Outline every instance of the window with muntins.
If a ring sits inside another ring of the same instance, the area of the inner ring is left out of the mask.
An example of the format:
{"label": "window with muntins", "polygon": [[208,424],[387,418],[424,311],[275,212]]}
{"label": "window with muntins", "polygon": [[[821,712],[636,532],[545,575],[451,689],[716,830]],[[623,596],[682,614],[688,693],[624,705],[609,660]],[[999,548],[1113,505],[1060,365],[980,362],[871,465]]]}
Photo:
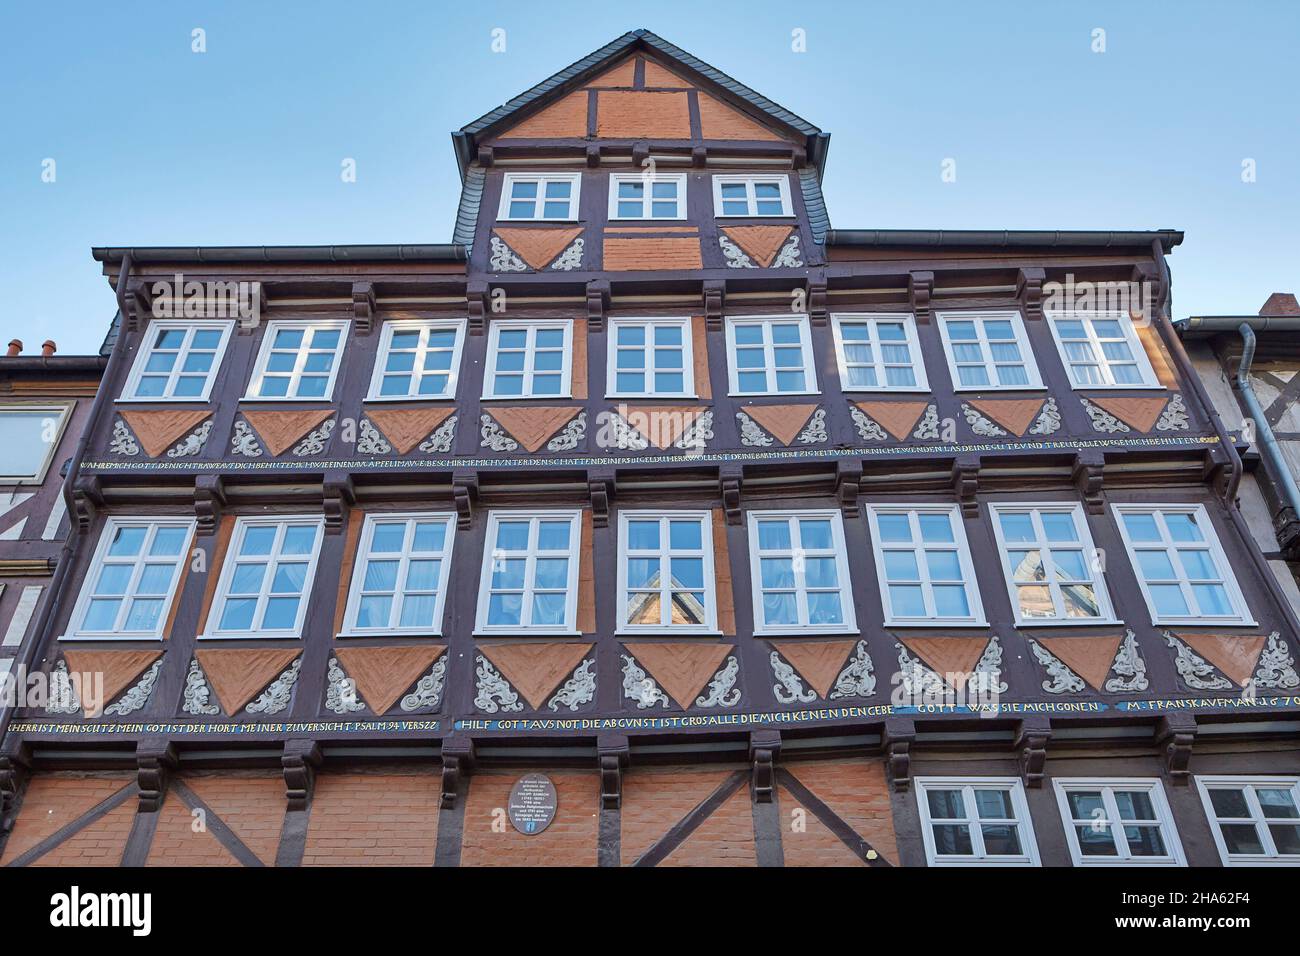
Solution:
{"label": "window with muntins", "polygon": [[1154,779],[1117,779],[1105,780],[1057,778],[1054,785],[1073,861],[1076,866],[1103,865],[1184,865],[1184,858],[1173,819],[1160,782]]}
{"label": "window with muntins", "polygon": [[1207,776],[1199,774],[1195,777],[1224,865],[1300,865],[1300,778],[1292,776],[1275,778],[1248,776]]}
{"label": "window with muntins", "polygon": [[811,632],[853,633],[856,628],[840,511],[750,511],[748,521],[755,627],[755,634],[775,634]]}
{"label": "window with muntins", "polygon": [[323,530],[323,518],[307,516],[288,518],[238,518],[232,537],[232,543],[226,557],[214,602],[209,614],[206,637],[300,637],[317,561]]}
{"label": "window with muntins", "polygon": [[689,318],[665,318],[629,319],[619,318],[610,320],[607,379],[610,397],[665,396],[694,396],[691,324]]}
{"label": "window with muntins", "polygon": [[943,342],[955,390],[1005,390],[1042,388],[1042,384],[1019,312],[951,312],[938,315]]}
{"label": "window with muntins", "polygon": [[916,791],[928,866],[1000,865],[1038,865],[1039,861],[1034,833],[1021,781],[1013,778],[916,778]]}
{"label": "window with muntins", "polygon": [[633,511],[620,513],[618,586],[620,595],[620,630],[630,632],[680,633],[716,631],[711,512],[655,512]]}
{"label": "window with muntins", "polygon": [[462,320],[447,322],[397,321],[384,323],[381,341],[368,398],[376,400],[434,399],[455,397],[461,351],[466,323]]}
{"label": "window with muntins", "polygon": [[225,351],[234,321],[196,322],[173,320],[155,320],[147,327],[144,344],[137,355],[122,395],[122,400],[175,401],[206,401],[209,397],[215,375]]}
{"label": "window with muntins", "polygon": [[798,394],[813,394],[818,390],[807,315],[797,314],[788,316],[728,317],[726,323],[729,366],[729,388],[733,395]]}
{"label": "window with muntins", "polygon": [[1017,622],[1021,625],[1110,622],[1113,618],[1097,552],[1093,546],[1082,508],[1076,504],[1013,505],[995,504],[990,507],[995,534],[1004,563],[1004,572]]}
{"label": "window with muntins", "polygon": [[832,317],[841,386],[846,391],[928,391],[928,386],[924,364],[917,340],[914,319],[910,314],[838,315]]}
{"label": "window with muntins", "polygon": [[521,512],[490,512],[479,597],[477,632],[482,633],[574,633],[576,625],[576,597],[579,556],[578,547],[580,513],[576,511]]}
{"label": "window with muntins", "polygon": [[983,626],[985,621],[968,545],[957,506],[869,505],[867,509],[885,612],[885,623],[889,625],[926,625],[935,623]]}
{"label": "window with muntins", "polygon": [[345,620],[346,633],[373,635],[393,633],[439,635],[442,629],[442,616],[454,537],[454,515],[442,513],[367,515],[361,536]]}
{"label": "window with muntins", "polygon": [[267,324],[254,374],[250,383],[247,399],[279,400],[327,400],[331,397],[349,326],[349,321],[312,322],[292,320],[276,320]]}
{"label": "window with muntins", "polygon": [[568,320],[554,321],[512,320],[491,323],[489,332],[488,369],[485,378],[484,398],[568,397],[571,385],[572,322]]}
{"label": "window with muntins", "polygon": [[504,179],[498,219],[513,221],[575,221],[577,217],[581,178],[579,173],[536,174],[508,173]]}
{"label": "window with muntins", "polygon": [[1075,388],[1157,388],[1161,387],[1139,338],[1132,317],[1123,313],[1064,313],[1048,317],[1060,353]]}
{"label": "window with muntins", "polygon": [[686,202],[687,178],[685,174],[615,174],[610,176],[609,219],[613,221],[624,220],[681,220],[686,218]]}
{"label": "window with muntins", "polygon": [[745,175],[715,175],[713,179],[714,191],[715,215],[720,218],[737,217],[789,217],[793,215],[788,176],[780,175],[763,176]]}

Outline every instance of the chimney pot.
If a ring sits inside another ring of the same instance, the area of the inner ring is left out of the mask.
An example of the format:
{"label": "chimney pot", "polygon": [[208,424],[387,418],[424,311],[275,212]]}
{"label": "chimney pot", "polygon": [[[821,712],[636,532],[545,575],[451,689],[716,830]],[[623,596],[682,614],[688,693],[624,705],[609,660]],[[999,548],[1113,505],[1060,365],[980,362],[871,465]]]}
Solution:
{"label": "chimney pot", "polygon": [[52,340],[47,340],[42,345],[42,353],[44,357],[51,357],[57,350],[56,343]]}
{"label": "chimney pot", "polygon": [[7,357],[14,357],[19,355],[23,348],[23,343],[19,340],[15,338],[8,343]]}

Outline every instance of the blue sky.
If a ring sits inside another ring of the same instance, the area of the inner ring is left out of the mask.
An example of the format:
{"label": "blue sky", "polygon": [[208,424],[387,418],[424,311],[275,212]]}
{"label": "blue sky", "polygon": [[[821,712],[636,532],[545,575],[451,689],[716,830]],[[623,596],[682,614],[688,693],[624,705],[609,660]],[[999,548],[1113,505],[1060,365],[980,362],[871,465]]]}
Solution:
{"label": "blue sky", "polygon": [[[448,133],[629,29],[647,27],[834,134],[825,186],[833,224],[840,228],[1183,228],[1188,238],[1172,257],[1176,315],[1254,312],[1271,291],[1299,291],[1293,230],[1300,221],[1300,108],[1295,70],[1300,3],[769,3],[643,3],[225,2],[7,3],[0,11],[0,212],[0,272],[7,308],[0,343],[17,334],[31,351],[53,337],[64,354],[97,349],[115,302],[89,251],[92,245],[326,244],[448,241],[459,187]],[[207,53],[191,53],[191,30],[206,30]],[[806,30],[807,52],[791,52],[791,31]],[[356,159],[357,182],[339,178],[343,159]],[[505,29],[506,52],[491,52],[492,29]],[[941,163],[956,160],[957,182],[942,182]],[[1242,162],[1255,162],[1256,182],[1242,182]],[[1105,53],[1092,52],[1096,28],[1105,29]],[[55,160],[55,182],[41,181],[46,159]]]}

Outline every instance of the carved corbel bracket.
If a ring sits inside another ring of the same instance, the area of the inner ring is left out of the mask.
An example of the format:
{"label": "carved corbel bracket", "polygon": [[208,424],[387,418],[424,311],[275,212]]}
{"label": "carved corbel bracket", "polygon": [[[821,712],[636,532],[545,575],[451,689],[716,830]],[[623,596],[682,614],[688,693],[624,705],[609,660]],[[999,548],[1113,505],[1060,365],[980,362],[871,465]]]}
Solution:
{"label": "carved corbel bracket", "polygon": [[774,767],[781,748],[781,733],[775,730],[753,731],[750,736],[749,757],[751,764],[751,797],[754,803],[773,803],[775,787],[774,780]]}
{"label": "carved corbel bracket", "polygon": [[[150,284],[141,279],[128,280],[125,298],[127,303],[127,314],[123,316],[124,330],[128,332],[136,332],[143,326],[145,317],[152,314],[153,306],[153,296]],[[172,295],[178,299],[183,293],[183,289],[173,289]]]}
{"label": "carved corbel bracket", "polygon": [[927,271],[915,271],[908,274],[908,285],[909,305],[918,322],[929,322],[931,301],[934,285],[934,273]]}
{"label": "carved corbel bracket", "polygon": [[643,140],[634,142],[632,149],[632,165],[638,170],[644,170],[650,158],[650,145],[648,141]]}
{"label": "carved corbel bracket", "polygon": [[223,479],[220,475],[202,474],[195,477],[194,508],[197,520],[197,533],[202,536],[209,536],[214,534],[222,511],[226,504]]}
{"label": "carved corbel bracket", "polygon": [[347,522],[348,511],[355,503],[355,491],[351,476],[343,472],[328,472],[325,477],[323,485],[323,509],[325,516],[325,529],[327,534],[340,534]]}
{"label": "carved corbel bracket", "polygon": [[615,478],[613,472],[593,469],[588,471],[588,481],[589,495],[592,511],[593,527],[600,528],[608,527],[610,500],[614,494]]}
{"label": "carved corbel bracket", "polygon": [[587,320],[587,328],[589,335],[604,331],[606,315],[609,306],[611,291],[610,283],[606,280],[594,280],[587,283],[586,290]]}
{"label": "carved corbel bracket", "polygon": [[453,471],[452,483],[454,500],[458,516],[457,523],[458,530],[467,530],[471,527],[474,501],[478,492],[478,477],[476,471],[467,469]]}
{"label": "carved corbel bracket", "polygon": [[486,282],[471,282],[466,285],[466,311],[468,319],[468,327],[470,335],[481,335],[485,332],[488,311],[490,307],[489,302],[489,288]]}
{"label": "carved corbel bracket", "polygon": [[474,759],[474,745],[470,738],[452,736],[444,739],[441,752],[442,764],[441,805],[442,809],[451,809],[455,806],[459,791],[461,777],[470,773]]}
{"label": "carved corbel bracket", "polygon": [[703,310],[706,321],[706,330],[710,332],[721,332],[723,328],[723,317],[725,305],[725,280],[710,280],[704,282],[702,290],[703,304]]}
{"label": "carved corbel bracket", "polygon": [[1050,719],[1043,717],[1032,717],[1021,721],[1017,727],[1016,740],[1013,748],[1016,752],[1021,775],[1026,787],[1036,789],[1041,788],[1044,777],[1044,770],[1051,733]]}
{"label": "carved corbel bracket", "polygon": [[979,476],[981,465],[979,456],[960,456],[954,460],[952,468],[952,483],[954,492],[960,504],[963,517],[972,518],[978,517],[979,513],[977,494],[979,489]]}
{"label": "carved corbel bracket", "polygon": [[719,470],[720,492],[728,525],[738,525],[742,524],[741,499],[741,489],[743,481],[743,473],[742,468],[735,466],[724,466]]}
{"label": "carved corbel bracket", "polygon": [[601,164],[602,159],[600,145],[595,143],[590,143],[586,145],[585,154],[585,161],[588,168],[598,168]]}
{"label": "carved corbel bracket", "polygon": [[72,492],[74,516],[80,533],[88,533],[96,512],[104,503],[100,478],[96,475],[79,475],[74,484]]}
{"label": "carved corbel bracket", "polygon": [[1194,715],[1184,712],[1174,712],[1160,716],[1155,733],[1157,743],[1162,749],[1166,772],[1172,785],[1187,785],[1189,781],[1189,767],[1194,742],[1197,732],[1197,723]]}
{"label": "carved corbel bracket", "polygon": [[31,769],[31,755],[30,744],[19,743],[16,739],[6,743],[4,752],[0,754],[0,834],[7,833],[12,827],[21,793]]}
{"label": "carved corbel bracket", "polygon": [[1045,270],[1038,267],[1027,267],[1019,270],[1017,278],[1016,295],[1021,304],[1026,318],[1034,320],[1043,318],[1043,310],[1042,301],[1043,285],[1046,278]]}
{"label": "carved corbel bracket", "polygon": [[479,146],[477,152],[476,161],[479,166],[486,169],[491,167],[494,163],[494,149],[490,146]]}
{"label": "carved corbel bracket", "polygon": [[703,168],[707,166],[708,150],[706,146],[699,145],[692,148],[691,159],[692,166],[695,168]]}
{"label": "carved corbel bracket", "polygon": [[1104,513],[1104,454],[1095,448],[1076,453],[1073,467],[1072,480],[1083,499],[1088,513],[1099,515]]}
{"label": "carved corbel bracket", "polygon": [[1203,474],[1203,481],[1214,490],[1217,497],[1226,501],[1231,484],[1232,470],[1227,454],[1217,445],[1205,451]]}
{"label": "carved corbel bracket", "polygon": [[597,736],[598,761],[601,784],[601,809],[619,809],[621,805],[622,772],[629,765],[630,751],[628,737],[620,735]]}
{"label": "carved corbel bracket", "polygon": [[809,276],[806,286],[807,308],[810,325],[816,327],[826,327],[829,323],[828,288],[824,272],[819,272]]}
{"label": "carved corbel bracket", "polygon": [[844,517],[860,518],[861,512],[858,504],[863,470],[861,461],[853,459],[839,459],[837,464],[836,493]]}
{"label": "carved corbel bracket", "polygon": [[303,739],[291,739],[285,741],[281,761],[286,791],[287,811],[305,811],[309,805],[313,795],[316,772],[322,761],[322,753],[318,741]]}
{"label": "carved corbel bracket", "polygon": [[914,720],[906,718],[887,718],[885,727],[884,742],[887,774],[896,792],[906,792],[910,785],[910,748],[915,740],[916,733]]}
{"label": "carved corbel bracket", "polygon": [[377,308],[373,283],[368,281],[355,281],[352,286],[352,302],[353,318],[357,334],[365,335],[370,333]]}
{"label": "carved corbel bracket", "polygon": [[169,775],[176,767],[178,762],[174,742],[158,738],[147,738],[138,741],[136,753],[138,793],[138,809],[142,814],[155,812],[160,808],[167,788]]}

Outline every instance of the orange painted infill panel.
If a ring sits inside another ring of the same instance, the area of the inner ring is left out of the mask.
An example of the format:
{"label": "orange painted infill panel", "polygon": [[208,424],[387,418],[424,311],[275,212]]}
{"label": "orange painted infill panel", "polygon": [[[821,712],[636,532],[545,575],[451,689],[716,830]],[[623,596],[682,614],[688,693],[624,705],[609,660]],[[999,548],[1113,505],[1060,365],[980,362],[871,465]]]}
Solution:
{"label": "orange painted infill panel", "polygon": [[492,230],[531,267],[535,270],[542,270],[561,254],[582,232],[581,226],[558,228],[543,227],[537,228],[496,228]]}
{"label": "orange painted infill panel", "polygon": [[250,700],[274,680],[300,653],[298,648],[275,649],[270,648],[252,649],[221,648],[197,650],[195,654],[226,715],[232,717],[238,714]]}
{"label": "orange painted infill panel", "polygon": [[243,416],[259,435],[273,456],[278,456],[288,449],[305,434],[320,425],[334,414],[334,409],[309,409],[305,410],[270,411],[243,410]]}
{"label": "orange painted infill panel", "polygon": [[702,138],[706,140],[726,140],[783,141],[782,137],[739,111],[701,91],[697,94]]}
{"label": "orange painted infill panel", "polygon": [[589,367],[587,346],[588,322],[586,318],[573,319],[571,369],[571,394],[574,400],[585,400],[588,396]]}
{"label": "orange painted infill panel", "polygon": [[559,684],[570,676],[595,645],[588,643],[529,642],[514,644],[484,644],[479,647],[480,652],[492,662],[511,685],[523,695],[534,709],[540,709]]}
{"label": "orange painted infill panel", "polygon": [[615,411],[653,444],[662,449],[667,449],[707,410],[701,406],[634,406],[618,405]]}
{"label": "orange painted infill panel", "polygon": [[[162,651],[139,650],[124,651],[68,650],[63,653],[69,670],[78,684],[78,693],[87,716],[96,716],[162,655]],[[91,687],[84,686],[88,674],[93,686],[98,675],[102,675],[103,695],[97,702],[90,699]]]}
{"label": "orange painted infill panel", "polygon": [[917,655],[945,681],[959,688],[964,686],[969,676],[973,671],[989,642],[988,637],[900,637],[899,641]]}
{"label": "orange painted infill panel", "polygon": [[1088,396],[1091,402],[1140,432],[1149,432],[1156,422],[1168,401],[1167,397],[1136,397],[1132,396],[1102,397]]}
{"label": "orange painted infill panel", "polygon": [[686,92],[606,91],[597,92],[597,113],[596,138],[623,139],[660,139],[687,140],[691,138],[688,100]]}
{"label": "orange painted infill panel", "polygon": [[360,534],[363,528],[365,513],[353,507],[349,514],[344,553],[341,565],[336,591],[336,605],[334,619],[334,635],[340,634],[344,628],[346,607],[350,584],[356,560]]}
{"label": "orange painted infill panel", "polygon": [[536,113],[500,134],[498,138],[559,139],[584,138],[587,134],[588,104],[588,93],[580,89]]}
{"label": "orange painted infill panel", "polygon": [[580,540],[578,589],[578,601],[576,611],[576,627],[579,632],[587,634],[596,632],[596,596],[595,565],[593,549],[594,523],[591,508],[582,510],[581,519]]}
{"label": "orange painted infill panel", "polygon": [[809,683],[817,692],[822,699],[826,699],[848,656],[855,646],[855,641],[808,642],[791,640],[769,642]]}
{"label": "orange painted infill panel", "polygon": [[717,604],[717,628],[725,635],[735,635],[736,629],[733,582],[731,573],[725,514],[723,509],[712,509],[711,518],[715,573],[715,588]]}
{"label": "orange painted infill panel", "polygon": [[1102,690],[1104,683],[1112,668],[1115,657],[1123,640],[1122,634],[1112,636],[1039,638],[1039,643],[1095,689]]}
{"label": "orange painted infill panel", "polygon": [[1179,385],[1178,379],[1169,358],[1168,352],[1155,327],[1151,323],[1135,324],[1136,331],[1160,384],[1168,389],[1177,389]]}
{"label": "orange painted infill panel", "polygon": [[599,74],[585,84],[584,88],[602,87],[631,88],[634,84],[636,57],[628,57],[609,69]]}
{"label": "orange painted infill panel", "polygon": [[711,383],[708,360],[707,331],[706,318],[702,316],[693,316],[691,320],[694,383],[696,395],[701,399],[708,400],[712,399]]}
{"label": "orange painted infill panel", "polygon": [[414,684],[437,660],[446,650],[445,645],[415,645],[407,646],[372,647],[354,646],[338,649],[335,653],[348,675],[355,683],[360,696],[374,714],[381,715],[387,712],[402,694]]}
{"label": "orange painted infill panel", "polygon": [[372,409],[367,411],[367,416],[386,436],[400,454],[406,454],[427,437],[453,413],[454,406],[438,407],[387,409]]}
{"label": "orange painted infill panel", "polygon": [[970,405],[996,423],[1017,436],[1023,436],[1040,412],[1044,403],[1044,399],[969,399]]}
{"label": "orange painted infill panel", "polygon": [[486,411],[497,420],[506,431],[530,452],[535,452],[561,428],[569,422],[581,409],[575,406],[565,407],[539,406],[511,406],[505,407],[489,406]]}
{"label": "orange painted infill panel", "polygon": [[794,227],[782,225],[778,226],[734,226],[724,227],[722,231],[738,245],[758,265],[764,268],[769,267],[792,232]]}
{"label": "orange painted infill panel", "polygon": [[767,431],[786,445],[790,445],[809,420],[818,405],[814,404],[774,405],[748,405],[741,409]]}
{"label": "orange painted infill panel", "polygon": [[1239,686],[1243,687],[1251,680],[1267,638],[1261,635],[1243,636],[1176,632],[1176,636],[1216,667]]}
{"label": "orange painted infill panel", "polygon": [[166,409],[162,410],[120,410],[119,414],[127,423],[149,457],[157,457],[177,443],[213,413],[209,410],[195,409]]}
{"label": "orange painted infill panel", "polygon": [[928,401],[865,401],[855,403],[858,407],[884,428],[899,441],[906,440],[928,405]]}
{"label": "orange painted infill panel", "polygon": [[729,653],[734,651],[734,645],[710,643],[679,643],[625,642],[624,646],[682,709],[689,709],[706,684],[711,680]]}
{"label": "orange painted infill panel", "polygon": [[652,60],[646,58],[644,68],[644,86],[648,88],[655,88],[678,89],[692,88],[693,84],[676,75],[668,69]]}
{"label": "orange painted infill panel", "polygon": [[693,269],[702,269],[700,240],[694,237],[686,238],[657,237],[653,238],[615,238],[605,237],[602,244],[604,269],[608,271],[647,271]]}

